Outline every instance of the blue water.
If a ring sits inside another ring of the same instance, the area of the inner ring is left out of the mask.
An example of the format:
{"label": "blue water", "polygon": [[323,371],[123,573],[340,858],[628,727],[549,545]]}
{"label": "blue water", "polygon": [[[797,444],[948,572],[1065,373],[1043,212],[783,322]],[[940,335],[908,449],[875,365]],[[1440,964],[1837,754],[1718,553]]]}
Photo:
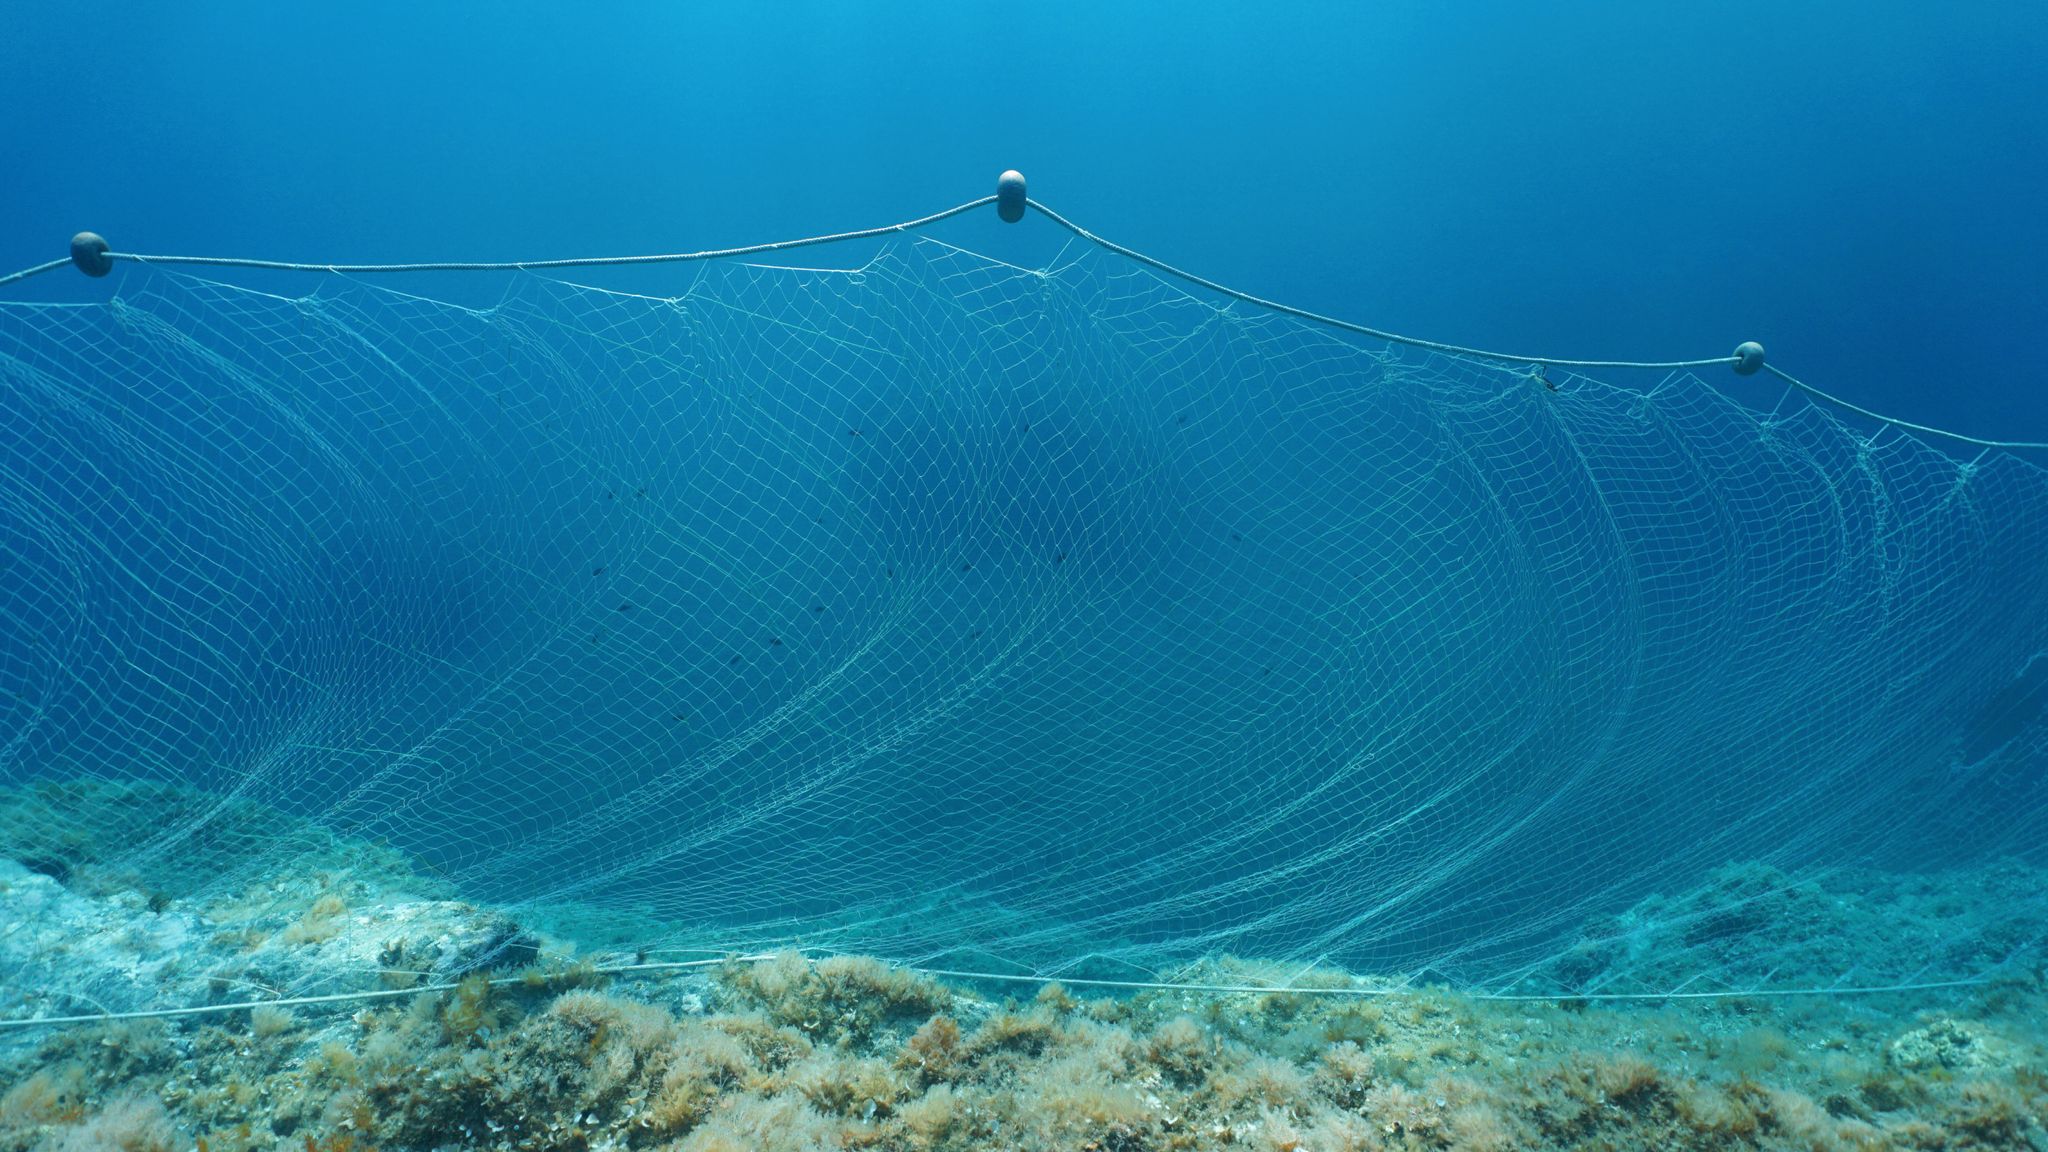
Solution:
{"label": "blue water", "polygon": [[[2048,438],[2048,402],[2034,382],[2037,333],[2048,329],[2048,72],[2048,16],[2034,3],[1633,4],[1296,4],[1280,15],[1240,4],[626,4],[595,11],[528,4],[443,10],[383,1],[313,8],[242,2],[191,7],[21,0],[0,11],[0,267],[58,257],[73,230],[99,229],[119,248],[326,260],[485,259],[699,248],[885,223],[986,193],[1002,167],[1026,170],[1036,195],[1103,233],[1243,288],[1398,331],[1549,356],[1702,357],[1759,338],[1778,362],[1885,412],[1983,434]],[[948,234],[983,251],[1032,243],[982,220]],[[105,293],[68,275],[36,296]]]}

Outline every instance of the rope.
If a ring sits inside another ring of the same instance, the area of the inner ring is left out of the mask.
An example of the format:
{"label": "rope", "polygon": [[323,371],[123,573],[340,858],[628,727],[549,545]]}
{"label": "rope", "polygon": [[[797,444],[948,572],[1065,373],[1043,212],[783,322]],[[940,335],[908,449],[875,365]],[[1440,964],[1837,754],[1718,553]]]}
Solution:
{"label": "rope", "polygon": [[[883,236],[914,230],[995,202],[993,194],[914,220],[865,229],[747,246],[682,253],[499,262],[428,262],[373,264],[327,264],[280,261],[256,258],[159,255],[107,251],[106,259],[154,265],[176,265],[351,274],[457,271],[542,271],[567,268],[659,264],[745,256]],[[0,285],[16,282],[71,263],[67,257],[0,277]]]}
{"label": "rope", "polygon": [[0,286],[11,284],[72,263],[73,262],[68,257],[55,260],[0,277]]}
{"label": "rope", "polygon": [[748,246],[683,253],[505,262],[447,262],[341,265],[282,262],[259,259],[149,255],[109,252],[108,258],[149,264],[198,265],[292,271],[312,271],[348,274],[450,271],[542,271],[567,268],[658,264],[745,256],[883,236],[917,229],[995,202],[993,194],[914,220],[873,228]]}
{"label": "rope", "polygon": [[[457,989],[460,983],[439,983],[402,989],[385,989],[141,1011],[0,1020],[1,1029],[222,1014],[262,1007],[274,1008],[381,1000]],[[738,962],[769,960],[775,958],[769,954],[754,954],[706,960],[644,963],[597,967],[587,970],[594,974],[615,975],[664,970],[685,970]],[[519,975],[486,980],[487,986],[498,987],[529,984],[529,976]]]}
{"label": "rope", "polygon": [[[1462,992],[1456,993],[1471,1000],[1515,1002],[1646,1001],[1775,998],[1870,995],[1973,986],[1989,983],[1988,977],[1877,986],[1688,992],[1508,994],[1504,993]],[[987,973],[948,969],[908,968],[923,975],[959,979],[1047,984],[1058,983],[1064,986],[1110,988],[1141,991],[1176,991],[1221,994],[1285,994],[1317,996],[1388,996],[1416,992],[1416,987],[1304,987],[1156,982]]]}
{"label": "rope", "polygon": [[[154,255],[108,251],[106,259],[158,265],[181,265],[358,274],[452,271],[530,271],[685,262],[762,254],[909,232],[997,202],[992,194],[913,220],[879,227],[747,246],[682,253],[501,262],[436,262],[373,264],[317,264],[249,258]],[[1561,359],[1492,351],[1402,335],[1280,303],[1223,285],[1097,235],[1036,200],[1027,198],[1023,203],[1078,238],[1164,274],[1241,303],[1381,341],[1441,353],[1510,364],[1579,369],[1679,370],[1737,363],[1733,355],[1676,361],[1642,361]],[[2048,450],[2048,442],[1985,439],[1882,415],[1820,390],[1767,363],[1768,370],[1792,386],[1827,403],[1885,425],[1988,448]],[[15,283],[71,263],[70,259],[57,259],[1,277],[0,286]]]}
{"label": "rope", "polygon": [[[1230,288],[1094,234],[1041,203],[1027,198],[1026,204],[1081,239],[1166,274],[1231,299],[1329,327],[1389,342],[1447,354],[1540,367],[1672,370],[1735,364],[1738,358],[1733,355],[1692,360],[1657,362],[1555,359],[1491,351],[1405,336],[1301,309]],[[1766,361],[1765,368],[1799,390],[1828,403],[1886,425],[1989,448],[2048,450],[2048,442],[1989,440],[1887,416],[1849,402],[1807,384]]]}
{"label": "rope", "polygon": [[[1379,997],[1418,992],[1418,987],[1302,987],[1074,978],[907,966],[903,970],[930,977],[977,981],[1044,984],[1137,991],[1193,992],[1220,995],[1285,994],[1289,995]],[[1991,983],[1988,977],[1874,986],[1691,992],[1506,994],[1470,991],[1456,993],[1472,1000],[1507,1002],[1610,1002],[1862,996],[1979,986]],[[95,1013],[27,1019],[0,1019],[0,1030],[224,1014],[263,1007],[276,1008],[385,1000],[458,989],[460,983],[446,982],[403,989],[385,989],[127,1012]],[[594,967],[588,972],[610,976],[700,969],[738,962],[774,960],[775,954],[757,953],[691,961],[651,962]],[[530,976],[520,975],[486,980],[490,987],[530,985]]]}
{"label": "rope", "polygon": [[1392,333],[1272,301],[1222,285],[1096,235],[1033,199],[1025,203],[1077,237],[1171,276],[1244,303],[1303,319],[1311,322],[1389,342],[1448,354],[1534,366],[1665,370],[1734,364],[1737,358],[1731,355],[1692,360],[1657,362],[1558,359],[1488,351]]}
{"label": "rope", "polygon": [[1882,415],[1811,386],[1767,362],[1765,368],[1790,385],[1814,397],[1881,423],[1905,429],[1949,438],[1974,445],[1991,448],[2048,450],[2048,442],[1990,440],[1944,430]]}

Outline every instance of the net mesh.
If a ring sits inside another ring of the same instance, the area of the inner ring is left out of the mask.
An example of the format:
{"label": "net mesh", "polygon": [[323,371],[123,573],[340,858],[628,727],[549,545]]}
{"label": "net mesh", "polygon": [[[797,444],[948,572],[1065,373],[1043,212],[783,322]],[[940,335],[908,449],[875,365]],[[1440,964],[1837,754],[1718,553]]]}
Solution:
{"label": "net mesh", "polygon": [[163,272],[134,272],[108,305],[0,305],[0,781],[35,800],[0,823],[0,852],[49,839],[66,781],[106,781],[127,799],[70,832],[122,868],[186,866],[195,889],[243,884],[326,834],[392,845],[473,899],[630,918],[642,935],[745,947],[791,939],[923,962],[1075,972],[1229,952],[1439,974],[1504,987],[1571,942],[1586,920],[1744,860],[1795,873],[1858,864],[1922,869],[2042,850],[2048,664],[2048,486],[2040,469],[2004,453],[1960,461],[1907,436],[1859,431],[1794,397],[1765,415],[1684,373],[1638,380],[1524,372],[1360,339],[1185,290],[1108,252],[1025,270],[921,239],[894,243],[852,272],[704,264],[668,299],[521,277],[496,308],[468,309],[333,277],[296,300]]}

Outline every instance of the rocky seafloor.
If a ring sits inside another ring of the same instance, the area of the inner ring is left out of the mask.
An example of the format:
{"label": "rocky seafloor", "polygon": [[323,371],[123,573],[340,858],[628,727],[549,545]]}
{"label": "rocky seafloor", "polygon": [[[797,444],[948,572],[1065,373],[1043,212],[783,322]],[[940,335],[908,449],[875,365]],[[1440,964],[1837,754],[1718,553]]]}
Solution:
{"label": "rocky seafloor", "polygon": [[[1166,974],[1173,983],[1286,990],[1105,989],[1055,983],[948,982],[862,956],[794,953],[688,961],[662,953],[576,956],[570,944],[404,876],[391,853],[309,836],[298,867],[199,891],[94,860],[87,845],[26,836],[15,822],[16,858],[0,860],[0,1021],[176,1005],[254,1004],[184,1016],[0,1028],[0,1152],[547,1150],[1071,1149],[1076,1151],[1429,1149],[2048,1149],[2048,988],[2039,942],[2048,929],[2048,874],[2019,862],[1927,875],[1844,872],[1800,881],[1756,864],[1728,867],[1694,892],[1642,901],[1518,984],[1532,1000],[1222,957]],[[1967,983],[1872,995],[1727,995],[1601,1000],[1619,989],[1727,987],[1790,964],[1844,985]]]}

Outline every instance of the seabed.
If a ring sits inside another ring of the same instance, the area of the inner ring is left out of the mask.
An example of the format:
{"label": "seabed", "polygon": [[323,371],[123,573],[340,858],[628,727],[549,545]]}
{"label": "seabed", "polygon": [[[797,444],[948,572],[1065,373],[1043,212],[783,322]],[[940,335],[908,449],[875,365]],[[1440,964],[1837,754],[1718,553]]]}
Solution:
{"label": "seabed", "polygon": [[[363,1152],[367,1150],[980,1150],[1347,1152],[1386,1149],[2048,1149],[2048,989],[2038,943],[2048,928],[2048,874],[2018,861],[1925,877],[1852,872],[1801,884],[1757,865],[1729,867],[1696,892],[1651,900],[1603,925],[1539,976],[1562,988],[1616,987],[1624,951],[1634,979],[1680,982],[1643,948],[1683,943],[1670,963],[1739,971],[1754,944],[1817,966],[1867,952],[1872,975],[1933,982],[1970,970],[1980,982],[1883,994],[1598,1000],[1568,992],[1529,1001],[1235,958],[1214,958],[1165,975],[1173,983],[1291,986],[1285,991],[1228,992],[945,981],[862,956],[779,953],[664,967],[664,953],[595,955],[412,877],[389,850],[304,835],[299,865],[232,892],[183,895],[174,881],[94,860],[89,838],[49,831],[0,869],[0,1020],[374,992],[379,998],[244,1007],[192,1015],[0,1029],[0,1152]],[[134,785],[43,786],[0,796],[0,824],[83,797],[133,807]]]}

